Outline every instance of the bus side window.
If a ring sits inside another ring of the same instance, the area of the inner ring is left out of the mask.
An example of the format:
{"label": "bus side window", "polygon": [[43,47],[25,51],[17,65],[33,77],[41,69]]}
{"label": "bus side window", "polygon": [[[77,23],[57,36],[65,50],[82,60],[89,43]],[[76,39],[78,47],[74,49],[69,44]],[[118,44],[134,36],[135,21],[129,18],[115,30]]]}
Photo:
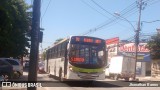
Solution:
{"label": "bus side window", "polygon": [[62,51],[63,53],[63,42],[61,45],[60,55],[62,58],[63,54]]}
{"label": "bus side window", "polygon": [[53,58],[53,48],[51,48],[51,58]]}
{"label": "bus side window", "polygon": [[67,41],[63,43],[62,46],[62,56],[64,56],[64,58],[66,53],[67,47]]}
{"label": "bus side window", "polygon": [[51,49],[49,49],[49,57],[51,60]]}
{"label": "bus side window", "polygon": [[58,47],[58,57],[61,57],[61,44],[59,44]]}
{"label": "bus side window", "polygon": [[55,46],[55,58],[57,58],[58,52],[58,48],[59,47]]}
{"label": "bus side window", "polygon": [[56,51],[54,46],[53,58],[55,58]]}

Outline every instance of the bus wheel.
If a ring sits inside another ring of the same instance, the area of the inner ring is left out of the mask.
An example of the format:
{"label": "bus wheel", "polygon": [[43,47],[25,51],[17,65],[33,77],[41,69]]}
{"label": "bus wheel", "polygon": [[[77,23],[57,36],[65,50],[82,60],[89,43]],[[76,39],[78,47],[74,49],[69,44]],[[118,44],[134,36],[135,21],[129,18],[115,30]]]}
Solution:
{"label": "bus wheel", "polygon": [[60,68],[59,73],[59,79],[62,83],[63,81],[62,72],[62,68]]}

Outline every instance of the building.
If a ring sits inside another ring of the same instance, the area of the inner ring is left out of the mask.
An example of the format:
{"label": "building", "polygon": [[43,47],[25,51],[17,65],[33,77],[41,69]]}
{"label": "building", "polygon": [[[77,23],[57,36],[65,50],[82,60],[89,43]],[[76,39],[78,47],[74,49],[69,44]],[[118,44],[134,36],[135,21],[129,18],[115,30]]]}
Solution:
{"label": "building", "polygon": [[[154,59],[153,61],[152,59],[151,72],[151,76],[160,78],[160,59]],[[160,34],[160,28],[157,28],[157,34]]]}
{"label": "building", "polygon": [[[107,39],[106,41],[106,45],[108,53],[108,63],[110,60],[110,58],[116,55],[120,55],[135,56],[135,46],[133,42],[123,41],[125,40],[121,41],[120,41],[118,37],[114,37],[116,38]],[[136,72],[137,76],[150,76],[151,74],[151,62],[149,50],[146,47],[147,43],[139,43],[138,50],[138,55],[137,59]]]}

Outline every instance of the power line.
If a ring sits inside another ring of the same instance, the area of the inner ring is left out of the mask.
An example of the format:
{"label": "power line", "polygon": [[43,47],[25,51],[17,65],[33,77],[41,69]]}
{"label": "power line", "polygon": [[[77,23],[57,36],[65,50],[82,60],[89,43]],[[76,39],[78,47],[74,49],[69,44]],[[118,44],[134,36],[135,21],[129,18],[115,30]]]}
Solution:
{"label": "power line", "polygon": [[[45,15],[48,9],[51,2],[51,0],[50,0],[46,8],[44,13],[41,17],[41,28],[42,26],[42,22],[43,18]],[[42,0],[42,2],[43,2],[43,1]]]}
{"label": "power line", "polygon": [[152,21],[141,21],[141,30],[143,26],[143,23],[154,23],[160,21],[160,20],[154,20]]}
{"label": "power line", "polygon": [[155,20],[151,21],[142,21],[142,23],[152,23],[160,21],[160,20]]}
{"label": "power line", "polygon": [[51,0],[50,0],[48,4],[46,9],[45,10],[44,14],[42,15],[42,19],[44,17],[48,9],[51,2]]}
{"label": "power line", "polygon": [[156,2],[153,2],[154,0],[152,2],[152,3],[147,6],[150,6],[154,4],[157,4],[160,0],[155,1],[157,0],[154,1]]}
{"label": "power line", "polygon": [[150,6],[154,4],[158,4],[156,3],[160,1],[160,0],[147,0],[145,1],[143,2],[145,3],[149,3],[145,5]]}
{"label": "power line", "polygon": [[[40,18],[40,27],[42,27],[42,15]],[[44,0],[41,0],[41,6],[40,6],[42,9],[43,1]]]}
{"label": "power line", "polygon": [[[93,3],[103,10],[107,13],[114,17],[116,17],[116,19],[120,19],[121,18],[117,17],[116,16],[105,9],[93,0],[91,0]],[[126,8],[130,8],[128,7],[132,8],[129,10],[128,9],[126,13],[123,13],[125,14],[132,10],[136,8],[135,2],[133,3],[129,6]],[[123,11],[122,9],[122,12],[126,10],[125,8]],[[120,23],[118,21],[115,23]],[[113,21],[115,21],[114,19]],[[124,14],[122,14],[122,15],[123,15]],[[110,20],[111,20],[111,19],[110,18]]]}
{"label": "power line", "polygon": [[[116,17],[117,20],[118,18],[116,16],[105,9],[103,7],[93,0],[91,0],[92,2],[104,11],[114,17]],[[134,3],[129,6],[126,8],[131,7],[132,7]],[[121,25],[123,24],[121,24],[118,22],[115,23],[119,23]],[[134,7],[135,7],[135,6],[134,5]],[[111,18],[110,19],[111,21]],[[113,21],[114,21],[114,20],[113,19]],[[123,25],[123,26],[124,26],[125,25]]]}
{"label": "power line", "polygon": [[120,12],[121,16],[123,16],[136,8],[136,2],[133,2],[132,4],[128,6]]}
{"label": "power line", "polygon": [[[146,3],[148,2],[148,4],[146,4],[147,6],[151,6],[151,5],[155,4],[160,1],[160,0],[158,0],[156,1],[156,0],[147,0],[143,2]],[[153,21],[140,21],[145,23],[153,23],[154,22],[160,21],[160,20],[153,20]],[[137,22],[137,21],[130,21],[130,22]],[[151,2],[153,2],[152,4]],[[130,16],[129,14],[128,16]],[[154,2],[155,1],[155,2]],[[150,3],[151,3],[151,4]],[[137,11],[136,12],[137,12]],[[132,13],[131,13],[132,14]]]}
{"label": "power line", "polygon": [[[152,32],[148,33],[140,33],[140,40],[147,39],[147,40],[151,38],[151,36],[155,35],[157,33],[155,32]],[[130,42],[134,42],[135,38],[135,36],[132,36],[130,37],[122,40],[126,40]]]}
{"label": "power line", "polygon": [[86,2],[83,0],[80,1],[85,4],[92,9],[105,17],[109,19],[109,17],[102,13],[97,10],[90,5]]}
{"label": "power line", "polygon": [[[119,17],[115,17],[116,16],[110,13],[111,13],[104,9],[105,9],[93,0],[91,1],[96,5],[97,5],[97,6],[106,12],[106,13],[108,13],[113,16],[113,18],[109,18],[109,20],[107,22],[109,21],[110,22],[110,21],[113,21],[113,22],[116,21],[117,19],[121,19]],[[122,12],[128,9],[128,8],[132,8],[123,14],[125,14],[125,13],[129,13],[129,11],[130,11],[136,8],[136,5],[134,5],[135,4],[135,2],[133,3],[129,6],[126,9],[122,10]],[[80,0],[88,6],[93,9],[100,13],[99,11],[98,11],[90,5],[83,1],[83,0]],[[89,32],[97,31],[95,29],[94,30],[91,30],[91,29],[83,34],[81,35],[89,34]],[[102,25],[105,24],[106,22],[100,25],[99,25],[97,27],[103,26]],[[119,23],[120,25],[125,26]],[[104,14],[101,13],[104,16]],[[116,18],[116,20],[114,20]],[[118,23],[118,22],[115,22]],[[106,15],[105,15],[106,16]],[[107,17],[108,18],[108,17]],[[111,22],[112,23],[112,22]]]}
{"label": "power line", "polygon": [[[50,0],[46,8],[44,13],[41,17],[40,19],[41,21],[41,28],[42,26],[42,20],[46,13],[48,9],[51,2],[51,0]],[[43,53],[43,47],[41,42],[41,47]],[[43,0],[41,2],[41,6],[42,8]],[[43,43],[44,43],[44,42],[43,41]]]}
{"label": "power line", "polygon": [[[119,19],[119,18],[112,17],[112,19],[110,19],[104,23],[100,25],[99,25],[95,28],[89,30],[85,33],[82,35],[86,35],[94,32],[101,29],[102,28],[108,25],[109,25]],[[136,5],[137,7],[136,2],[133,3],[126,8],[120,12],[121,16],[124,17],[124,15],[128,15],[130,13],[133,13],[133,9],[134,11],[136,7]],[[143,1],[144,3],[148,2],[148,3],[152,2],[149,0],[145,0],[147,1]],[[136,13],[137,11],[138,10],[135,11]],[[144,9],[143,7],[142,9]],[[153,3],[153,0],[152,1]],[[132,15],[133,15],[134,14],[132,14]]]}
{"label": "power line", "polygon": [[[147,6],[150,6],[160,1],[160,0],[157,0],[157,1],[156,0],[146,0],[146,1],[144,1],[146,3],[146,2],[150,2],[151,4],[148,4]],[[160,21],[160,20],[153,20],[153,21],[141,21],[141,27],[143,27],[143,23],[154,23],[154,22],[157,22]],[[154,2],[155,1],[155,2]],[[152,2],[153,2],[153,3]]]}
{"label": "power line", "polygon": [[160,1],[158,0],[156,1],[157,0],[145,0],[144,3],[150,2],[154,2],[155,1],[155,2]]}
{"label": "power line", "polygon": [[[95,28],[94,29],[91,29],[83,34],[83,35],[87,35],[87,34],[94,32],[102,28],[102,27],[106,26],[112,23],[119,19],[118,17],[113,17],[105,22],[103,24],[99,25]],[[127,7],[127,9],[122,10],[123,15],[126,14],[132,10],[132,8],[136,8],[136,5],[133,4],[136,4],[135,2],[133,3],[130,6]],[[128,7],[131,7],[128,9]],[[131,9],[130,9],[131,8]]]}
{"label": "power line", "polygon": [[93,0],[91,0],[93,3],[103,10],[107,13],[110,14],[110,15],[115,17],[115,15],[114,15],[105,9]]}

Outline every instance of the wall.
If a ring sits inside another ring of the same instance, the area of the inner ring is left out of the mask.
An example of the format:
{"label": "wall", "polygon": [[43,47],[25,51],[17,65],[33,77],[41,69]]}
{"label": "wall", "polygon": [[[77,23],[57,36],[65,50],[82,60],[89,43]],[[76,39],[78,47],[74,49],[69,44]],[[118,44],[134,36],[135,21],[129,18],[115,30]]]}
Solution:
{"label": "wall", "polygon": [[159,76],[157,77],[160,77],[160,60],[152,60],[151,71],[151,76],[155,77]]}
{"label": "wall", "polygon": [[[106,44],[108,52],[108,60],[110,60],[110,58],[116,55],[122,55],[133,56],[134,58],[135,54],[135,46],[134,44],[136,43],[123,42],[119,42],[119,38],[117,37],[109,39],[106,40]],[[137,76],[147,76],[151,75],[151,61],[150,56],[149,49],[146,48],[147,43],[139,43],[138,50],[138,55],[137,59],[138,57],[137,63],[140,65],[137,65]]]}

